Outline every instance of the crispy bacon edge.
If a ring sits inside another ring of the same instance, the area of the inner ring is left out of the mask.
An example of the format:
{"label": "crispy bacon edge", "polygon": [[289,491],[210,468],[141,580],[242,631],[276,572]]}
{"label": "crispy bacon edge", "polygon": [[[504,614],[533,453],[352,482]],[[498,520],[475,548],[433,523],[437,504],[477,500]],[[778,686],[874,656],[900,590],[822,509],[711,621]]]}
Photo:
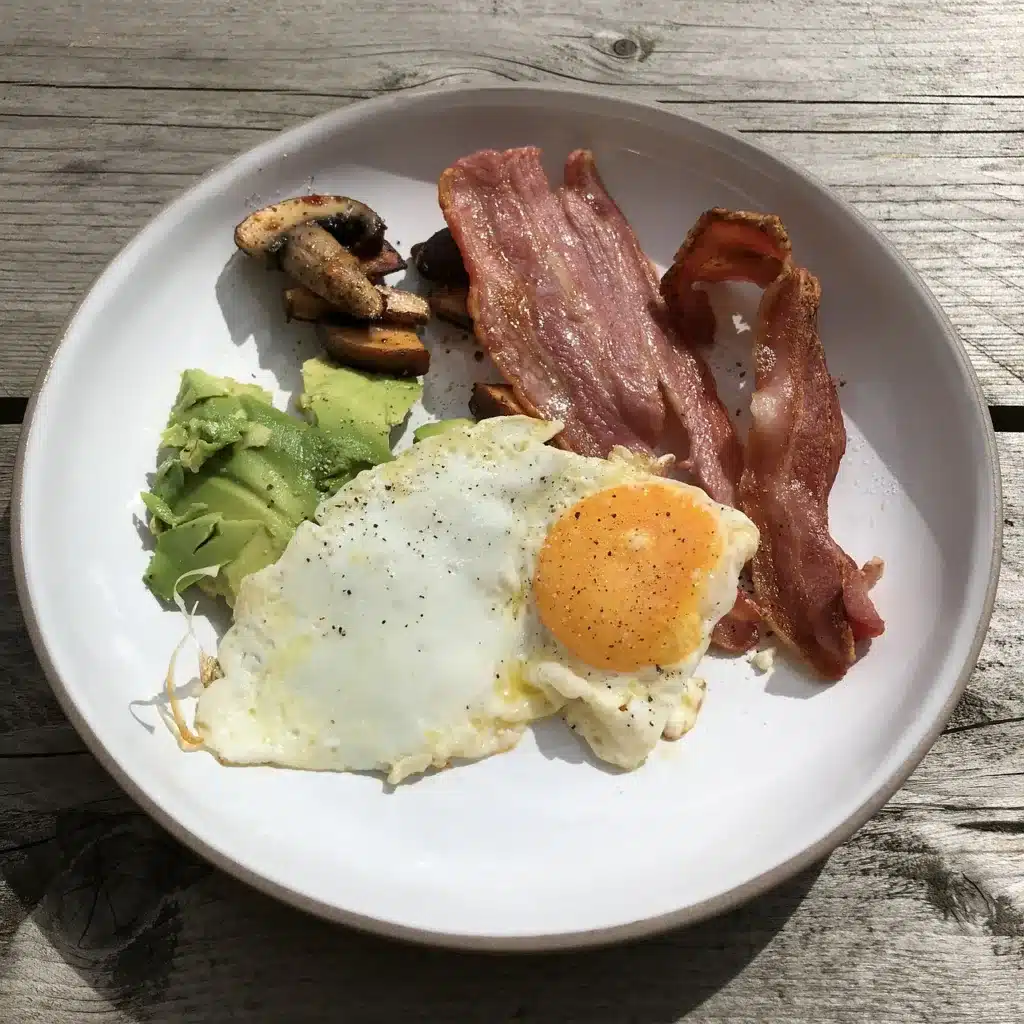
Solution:
{"label": "crispy bacon edge", "polygon": [[713,344],[716,324],[713,311],[706,292],[693,288],[696,283],[711,283],[727,281],[748,281],[765,288],[779,275],[791,255],[791,243],[783,224],[777,216],[746,211],[732,211],[717,207],[703,213],[690,230],[674,258],[673,264],[661,281],[660,292],[678,324],[687,343],[698,347]]}
{"label": "crispy bacon edge", "polygon": [[[715,642],[729,650],[730,632],[756,611],[790,647],[827,679],[840,679],[857,658],[856,643],[881,635],[885,627],[868,593],[885,570],[881,559],[873,558],[861,568],[831,537],[828,525],[828,498],[845,448],[846,435],[834,382],[828,372],[816,323],[821,287],[811,273],[793,265],[791,244],[782,221],[773,215],[715,208],[700,215],[661,282],[661,292],[688,345],[701,346],[713,343],[716,323],[709,299],[695,284],[735,280],[750,281],[767,289],[759,307],[755,347],[757,373],[751,409],[762,408],[761,422],[756,414],[746,448],[739,506],[758,526],[763,540],[752,564],[755,598],[745,609],[742,594],[731,614],[716,629]],[[778,506],[766,515],[767,494],[773,485],[802,491],[800,514],[794,514],[795,501],[783,515]],[[802,551],[807,539],[818,553],[814,574],[802,578],[798,566],[791,565],[793,550]],[[775,330],[779,320],[789,320],[801,336],[791,338],[788,354]],[[771,462],[789,469],[790,477],[783,481],[767,479],[764,469]],[[784,454],[786,447],[805,446],[818,458],[770,458]],[[811,482],[793,469],[813,467],[818,479]],[[774,557],[787,540],[791,543],[788,560]],[[777,403],[783,394],[796,401],[784,410]],[[817,601],[807,591],[808,580],[818,587]],[[822,415],[828,423],[821,434]],[[802,605],[794,616],[793,605]]]}
{"label": "crispy bacon edge", "polygon": [[857,658],[856,642],[880,635],[885,627],[869,596],[869,588],[881,572],[881,560],[874,559],[862,570],[829,534],[828,499],[845,448],[846,436],[836,387],[828,372],[816,324],[821,292],[817,279],[807,270],[788,263],[760,300],[755,348],[756,380],[751,402],[753,420],[746,448],[747,461],[740,487],[740,508],[761,530],[761,542],[752,562],[755,592],[763,614],[780,638],[826,679],[840,679]]}

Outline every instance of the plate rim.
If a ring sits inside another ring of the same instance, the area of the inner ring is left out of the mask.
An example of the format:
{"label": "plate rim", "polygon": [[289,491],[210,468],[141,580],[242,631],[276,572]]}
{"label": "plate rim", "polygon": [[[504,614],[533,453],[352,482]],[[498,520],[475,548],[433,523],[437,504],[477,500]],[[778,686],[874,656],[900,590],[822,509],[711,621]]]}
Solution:
{"label": "plate rim", "polygon": [[[923,279],[894,244],[858,210],[812,174],[785,157],[712,120],[696,117],[650,99],[625,95],[622,89],[585,84],[505,83],[431,85],[388,93],[335,108],[288,128],[216,165],[166,202],[98,272],[63,323],[42,364],[22,421],[14,468],[11,497],[11,545],[16,591],[31,644],[53,694],[87,748],[132,800],[182,844],[228,874],[263,893],[316,916],[366,932],[419,944],[457,949],[521,952],[604,946],[695,924],[736,907],[793,877],[846,841],[895,795],[941,735],[974,670],[991,621],[1001,569],[1003,544],[1003,488],[995,433],[983,391],[961,337]],[[24,556],[24,486],[27,444],[35,429],[39,397],[45,388],[58,352],[94,288],[171,209],[238,164],[275,151],[284,139],[328,125],[335,130],[373,119],[377,114],[439,95],[475,94],[482,98],[529,92],[540,94],[571,94],[675,117],[769,158],[855,219],[893,258],[941,327],[941,337],[955,357],[980,422],[994,514],[993,533],[985,597],[969,651],[950,694],[922,738],[881,787],[829,833],[790,858],[725,891],[694,904],[627,923],[578,931],[514,935],[443,932],[359,913],[308,896],[245,866],[198,836],[150,797],[118,763],[89,727],[51,659],[30,595]]]}

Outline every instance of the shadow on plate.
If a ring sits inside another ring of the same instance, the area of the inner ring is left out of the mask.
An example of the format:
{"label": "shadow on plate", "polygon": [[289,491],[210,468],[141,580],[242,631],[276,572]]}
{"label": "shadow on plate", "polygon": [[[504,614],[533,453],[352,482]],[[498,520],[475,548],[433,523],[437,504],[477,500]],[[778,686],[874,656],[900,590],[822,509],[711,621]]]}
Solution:
{"label": "shadow on plate", "polygon": [[[574,764],[587,764],[607,774],[615,775],[621,773],[619,769],[597,758],[586,744],[567,726],[558,714],[530,723],[526,731],[532,733],[538,750],[548,760],[559,760]],[[385,794],[393,794],[399,789],[409,789],[418,785],[442,771],[453,771],[479,764],[479,760],[468,758],[452,758],[445,769],[430,768],[419,774],[408,777],[397,784],[388,783],[380,771],[361,771],[349,773],[367,777],[381,784]],[[491,756],[502,757],[502,752]]]}
{"label": "shadow on plate", "polygon": [[253,339],[260,368],[272,374],[281,389],[291,396],[301,392],[301,364],[307,359],[319,354],[321,350],[315,328],[309,324],[286,321],[281,293],[287,284],[286,276],[237,251],[226,263],[216,282],[216,295],[223,316],[233,342],[240,347]]}
{"label": "shadow on plate", "polygon": [[812,676],[811,670],[798,663],[785,652],[777,649],[775,667],[768,676],[764,689],[766,694],[780,697],[805,700],[827,693],[829,688],[828,684]]}
{"label": "shadow on plate", "polygon": [[623,773],[619,769],[601,760],[594,755],[587,744],[569,728],[559,714],[533,723],[531,727],[538,751],[548,760],[559,760],[574,764],[586,764],[607,774],[616,775]]}

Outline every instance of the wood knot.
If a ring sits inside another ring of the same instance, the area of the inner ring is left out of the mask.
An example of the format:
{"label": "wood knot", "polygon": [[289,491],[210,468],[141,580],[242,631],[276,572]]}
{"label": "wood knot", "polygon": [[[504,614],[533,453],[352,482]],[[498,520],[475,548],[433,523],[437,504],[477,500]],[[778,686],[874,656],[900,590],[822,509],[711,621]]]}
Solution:
{"label": "wood knot", "polygon": [[617,56],[624,59],[634,57],[639,49],[638,44],[633,40],[628,38],[619,38],[613,43],[612,48],[613,53]]}

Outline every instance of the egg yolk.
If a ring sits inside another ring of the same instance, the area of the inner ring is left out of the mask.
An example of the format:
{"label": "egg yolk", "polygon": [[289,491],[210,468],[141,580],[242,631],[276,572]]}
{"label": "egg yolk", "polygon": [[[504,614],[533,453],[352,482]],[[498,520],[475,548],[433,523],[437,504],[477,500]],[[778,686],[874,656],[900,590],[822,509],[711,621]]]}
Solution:
{"label": "egg yolk", "polygon": [[686,489],[662,483],[622,485],[603,490],[581,500],[561,516],[550,529],[540,552],[534,578],[534,591],[541,622],[570,652],[590,666],[625,672],[653,665],[670,665],[684,660],[703,640],[702,600],[708,576],[720,560],[723,544],[715,515],[705,504],[695,502]]}

